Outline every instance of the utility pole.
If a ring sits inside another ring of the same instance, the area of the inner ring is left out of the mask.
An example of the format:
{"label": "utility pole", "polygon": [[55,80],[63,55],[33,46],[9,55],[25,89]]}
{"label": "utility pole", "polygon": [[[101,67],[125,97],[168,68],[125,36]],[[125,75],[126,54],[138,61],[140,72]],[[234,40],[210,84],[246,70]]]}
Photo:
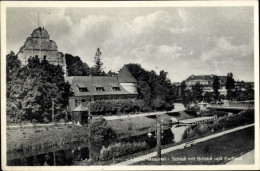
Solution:
{"label": "utility pole", "polygon": [[53,123],[55,118],[54,117],[54,102],[55,98],[51,98],[52,102],[52,121]]}
{"label": "utility pole", "polygon": [[156,126],[157,130],[157,157],[159,160],[159,165],[161,165],[161,124],[160,117],[161,116],[157,115],[157,122]]}
{"label": "utility pole", "polygon": [[53,152],[54,164],[55,167],[56,165],[55,152],[54,150]]}

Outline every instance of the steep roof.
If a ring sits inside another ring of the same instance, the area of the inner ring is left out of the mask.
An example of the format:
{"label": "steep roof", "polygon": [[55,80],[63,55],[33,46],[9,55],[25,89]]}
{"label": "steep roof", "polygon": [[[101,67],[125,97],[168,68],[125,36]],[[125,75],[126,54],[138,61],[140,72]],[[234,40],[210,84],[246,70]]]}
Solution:
{"label": "steep roof", "polygon": [[133,75],[131,73],[126,65],[124,65],[122,69],[119,71],[118,78],[118,82],[121,83],[137,83],[137,81]]}
{"label": "steep roof", "polygon": [[[67,77],[66,80],[70,82],[72,90],[73,90],[74,94],[74,96],[88,96],[96,95],[94,96],[101,95],[119,95],[126,94],[124,95],[131,94],[138,94],[136,93],[132,93],[127,91],[119,84],[118,79],[117,77],[109,76],[75,76],[71,77]],[[103,87],[105,91],[96,91],[96,87]],[[87,92],[81,92],[80,93],[79,88],[87,88]],[[119,87],[120,89],[120,91],[113,91],[112,87]]]}

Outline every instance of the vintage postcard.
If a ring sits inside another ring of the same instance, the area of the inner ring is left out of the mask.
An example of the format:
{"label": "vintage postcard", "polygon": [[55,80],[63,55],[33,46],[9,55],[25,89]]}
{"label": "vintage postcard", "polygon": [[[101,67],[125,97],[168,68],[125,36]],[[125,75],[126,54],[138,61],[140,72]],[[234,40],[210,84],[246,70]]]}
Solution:
{"label": "vintage postcard", "polygon": [[1,140],[1,162],[3,170],[216,170],[259,170],[259,21],[259,9],[257,1],[119,1],[97,1],[79,2],[65,1],[54,2],[48,1],[26,1],[22,2],[4,1],[1,5]]}

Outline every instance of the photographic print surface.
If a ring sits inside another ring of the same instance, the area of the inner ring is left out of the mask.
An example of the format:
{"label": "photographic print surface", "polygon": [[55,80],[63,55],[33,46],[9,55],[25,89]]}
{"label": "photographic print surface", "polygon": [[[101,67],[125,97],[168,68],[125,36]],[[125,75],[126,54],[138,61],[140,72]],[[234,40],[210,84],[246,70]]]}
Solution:
{"label": "photographic print surface", "polygon": [[240,3],[199,5],[185,2],[180,4],[172,2],[142,2],[139,7],[129,2],[122,2],[117,5],[112,2],[106,2],[101,6],[96,3],[79,2],[74,4],[70,2],[50,3],[44,6],[44,2],[38,3],[5,3],[2,9],[2,45],[1,80],[5,79],[2,85],[2,132],[3,139],[2,147],[5,152],[2,156],[2,162],[7,170],[42,168],[53,166],[75,166],[79,169],[125,168],[130,169],[139,167],[148,169],[153,167],[175,169],[171,166],[191,168],[201,166],[201,169],[215,167],[233,169],[237,166],[254,169],[259,168],[258,157],[259,153],[258,142],[259,125],[258,68],[256,67],[258,48],[256,41],[258,22],[257,5],[252,1]]}

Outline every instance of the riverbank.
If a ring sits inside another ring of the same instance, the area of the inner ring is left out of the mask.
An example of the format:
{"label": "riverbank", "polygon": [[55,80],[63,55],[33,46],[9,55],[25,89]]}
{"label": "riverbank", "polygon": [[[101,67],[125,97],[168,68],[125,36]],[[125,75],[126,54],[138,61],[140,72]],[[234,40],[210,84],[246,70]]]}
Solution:
{"label": "riverbank", "polygon": [[[161,165],[212,165],[221,164],[228,160],[233,158],[245,151],[250,150],[254,148],[254,127],[251,127],[240,130],[221,136],[208,140],[202,143],[197,144],[188,148],[180,149],[175,150],[162,155],[161,160]],[[152,157],[152,158],[142,161],[134,163],[133,165],[158,165],[159,163],[156,157]]]}
{"label": "riverbank", "polygon": [[33,153],[36,151],[48,149],[54,146],[62,145],[67,144],[71,144],[77,142],[87,141],[88,139],[88,128],[84,126],[80,127],[75,125],[50,125],[46,126],[40,126],[24,127],[7,129],[7,153],[10,154],[13,152],[17,155],[17,152],[21,152],[23,154],[29,153]]}

